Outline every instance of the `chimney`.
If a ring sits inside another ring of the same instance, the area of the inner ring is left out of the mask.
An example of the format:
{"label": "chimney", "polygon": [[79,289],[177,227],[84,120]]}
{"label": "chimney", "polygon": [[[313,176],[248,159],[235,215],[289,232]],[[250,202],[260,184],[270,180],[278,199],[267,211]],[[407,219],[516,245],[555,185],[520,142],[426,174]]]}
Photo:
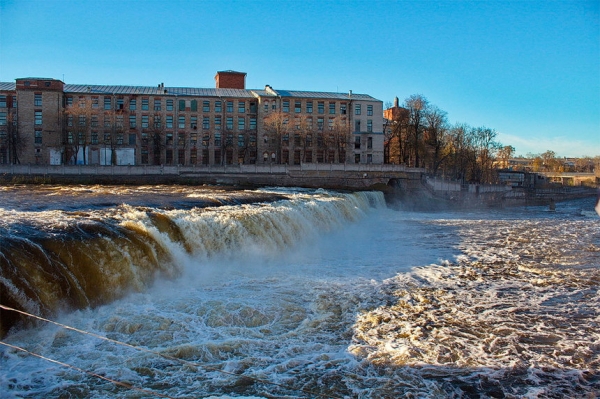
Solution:
{"label": "chimney", "polygon": [[397,96],[396,96],[394,100],[394,108],[398,108],[399,106],[399,100]]}
{"label": "chimney", "polygon": [[349,90],[349,93],[348,95],[351,99],[352,95],[352,90]]}
{"label": "chimney", "polygon": [[215,77],[216,84],[216,88],[244,89],[245,89],[245,81],[246,73],[242,72],[238,72],[230,70],[225,71],[218,71]]}

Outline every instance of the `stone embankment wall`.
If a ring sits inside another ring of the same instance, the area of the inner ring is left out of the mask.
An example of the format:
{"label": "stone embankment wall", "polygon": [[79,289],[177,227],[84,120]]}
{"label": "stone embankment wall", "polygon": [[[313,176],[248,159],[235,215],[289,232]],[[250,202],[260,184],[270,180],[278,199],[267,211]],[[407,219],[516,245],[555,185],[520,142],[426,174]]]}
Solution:
{"label": "stone embankment wall", "polygon": [[80,166],[0,165],[0,182],[9,183],[87,184],[179,184],[200,185],[205,184],[250,187],[272,186],[293,187],[325,188],[343,190],[361,190],[374,189],[385,190],[391,179],[406,178],[419,179],[425,170],[395,165],[327,164],[309,164],[296,166],[280,165],[238,165],[216,166]]}

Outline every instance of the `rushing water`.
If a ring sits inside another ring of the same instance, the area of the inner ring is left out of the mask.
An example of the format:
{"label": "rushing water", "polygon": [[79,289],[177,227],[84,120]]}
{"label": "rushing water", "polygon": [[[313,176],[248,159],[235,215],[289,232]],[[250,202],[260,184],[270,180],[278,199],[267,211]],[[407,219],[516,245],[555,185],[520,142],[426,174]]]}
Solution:
{"label": "rushing water", "polygon": [[[600,218],[591,217],[592,199],[557,204],[556,212],[534,207],[489,211],[430,213],[397,212],[386,208],[381,193],[335,193],[311,190],[222,191],[209,188],[154,187],[93,187],[65,188],[40,186],[0,188],[0,305],[36,314],[96,335],[86,334],[4,310],[0,314],[6,334],[0,347],[0,398],[147,398],[157,394],[173,398],[228,397],[284,398],[332,397],[363,398],[424,397],[595,398],[600,386]],[[53,363],[17,348],[63,363]]]}

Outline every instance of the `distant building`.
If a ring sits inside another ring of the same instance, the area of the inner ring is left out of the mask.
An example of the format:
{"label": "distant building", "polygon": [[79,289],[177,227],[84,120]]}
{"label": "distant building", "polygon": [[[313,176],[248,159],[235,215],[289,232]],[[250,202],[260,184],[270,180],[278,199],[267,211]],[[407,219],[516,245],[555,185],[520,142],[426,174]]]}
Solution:
{"label": "distant building", "polygon": [[397,164],[402,163],[403,155],[401,149],[401,140],[406,139],[406,126],[408,115],[408,109],[399,106],[399,101],[398,97],[395,97],[393,106],[383,111],[384,119],[384,134],[385,138],[384,147],[384,163]]}
{"label": "distant building", "polygon": [[383,102],[364,94],[280,90],[267,86],[260,90],[245,89],[245,72],[220,71],[215,75],[216,88],[165,87],[162,83],[153,87],[66,84],[59,80],[48,78],[18,78],[15,83],[0,82],[0,163],[120,165],[194,165],[274,163],[296,164],[305,163],[384,163]]}

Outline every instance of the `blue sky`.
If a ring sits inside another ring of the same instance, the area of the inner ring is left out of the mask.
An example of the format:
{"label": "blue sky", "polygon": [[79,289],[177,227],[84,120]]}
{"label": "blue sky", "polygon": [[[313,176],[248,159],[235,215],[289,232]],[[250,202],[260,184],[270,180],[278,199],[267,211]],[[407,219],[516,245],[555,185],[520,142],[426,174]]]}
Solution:
{"label": "blue sky", "polygon": [[224,1],[0,0],[0,81],[13,81],[18,77],[37,76],[64,79],[65,83],[155,86],[163,81],[166,86],[214,87],[215,71],[229,69],[247,72],[246,88],[263,88],[265,84],[282,89],[367,93],[385,102],[419,93],[448,113],[449,121],[496,129],[500,143],[515,146],[517,154],[540,153],[551,150],[560,156],[600,156],[600,1],[324,1]]}

